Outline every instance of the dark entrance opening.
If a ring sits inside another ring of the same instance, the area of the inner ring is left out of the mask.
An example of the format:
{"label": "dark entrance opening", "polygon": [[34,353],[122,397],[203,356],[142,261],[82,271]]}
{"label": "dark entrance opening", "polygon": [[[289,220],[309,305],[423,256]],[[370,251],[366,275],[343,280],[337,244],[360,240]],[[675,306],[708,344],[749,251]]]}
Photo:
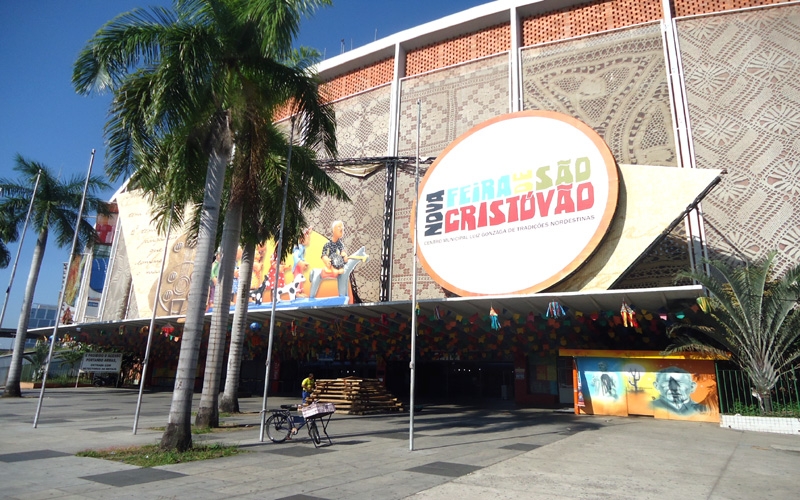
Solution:
{"label": "dark entrance opening", "polygon": [[[476,404],[483,400],[502,399],[514,400],[514,368],[512,363],[492,363],[473,361],[417,361],[415,392],[415,400],[421,403],[445,403]],[[386,385],[389,392],[408,401],[410,374],[408,362],[392,362],[387,367]]]}

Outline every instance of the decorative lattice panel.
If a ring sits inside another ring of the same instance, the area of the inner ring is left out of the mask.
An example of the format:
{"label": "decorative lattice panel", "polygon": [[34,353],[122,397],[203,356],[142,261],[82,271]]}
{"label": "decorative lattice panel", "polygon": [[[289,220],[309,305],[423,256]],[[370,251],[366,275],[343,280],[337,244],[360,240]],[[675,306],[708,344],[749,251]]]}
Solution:
{"label": "decorative lattice panel", "polygon": [[677,164],[662,38],[658,23],[645,26],[522,50],[523,94],[524,108],[557,111],[574,117],[589,125],[604,138],[619,163],[673,166]]}
{"label": "decorative lattice panel", "polygon": [[[413,285],[413,268],[414,264],[410,225],[411,214],[414,201],[414,188],[415,182],[414,173],[408,170],[398,170],[396,178],[396,196],[394,218],[394,229],[391,301],[411,300]],[[421,266],[417,264],[417,295],[418,299],[440,298],[445,297],[445,290],[432,279]]]}
{"label": "decorative lattice panel", "polygon": [[675,16],[686,16],[696,14],[712,13],[749,7],[769,5],[784,3],[792,0],[673,0],[672,2]]}
{"label": "decorative lattice panel", "polygon": [[477,59],[483,57],[507,51],[511,49],[510,30],[510,25],[506,23],[484,29],[480,31],[453,38],[408,51],[406,58],[406,76],[411,76]]}
{"label": "decorative lattice panel", "polygon": [[[401,90],[400,123],[398,153],[402,156],[415,156],[416,149],[417,99],[421,101],[420,156],[438,156],[448,144],[475,125],[495,116],[509,111],[508,66],[508,55],[504,54],[403,80]],[[399,172],[396,181],[396,190],[393,274],[392,279],[392,300],[406,300],[411,297],[412,266],[411,261],[412,247],[409,226],[412,206],[414,199],[414,177],[406,172]],[[442,297],[445,293],[419,268],[419,298]]]}
{"label": "decorative lattice panel", "polygon": [[522,19],[523,46],[527,46],[569,38],[657,20],[662,18],[661,0],[598,0],[592,2],[532,16]]}
{"label": "decorative lattice panel", "polygon": [[333,104],[335,112],[337,126],[336,130],[338,154],[338,158],[363,158],[387,155],[390,117],[389,118],[391,91],[391,85],[385,86],[338,101]]}
{"label": "decorative lattice panel", "polygon": [[398,151],[399,156],[415,156],[416,148],[417,99],[422,102],[422,120],[420,138],[422,156],[437,156],[450,142],[473,126],[487,119],[509,111],[508,64],[508,54],[498,56],[403,80],[401,88],[400,121]]}
{"label": "decorative lattice panel", "polygon": [[307,216],[314,230],[323,235],[330,236],[331,224],[338,219],[344,222],[344,235],[342,240],[348,252],[354,252],[362,246],[366,247],[367,254],[371,256],[369,261],[358,265],[353,273],[357,284],[359,297],[365,302],[378,301],[380,296],[380,283],[381,257],[384,223],[384,200],[386,179],[385,170],[381,169],[365,178],[351,176],[337,171],[329,171],[329,175],[345,190],[352,202],[342,202],[328,198],[323,199],[319,207]]}
{"label": "decorative lattice panel", "polygon": [[792,263],[800,262],[800,5],[790,5],[681,20],[677,24],[688,98],[697,167],[727,169],[728,173],[703,203],[709,248],[713,256],[733,260],[758,259],[774,248],[781,252],[776,271],[783,271]]}

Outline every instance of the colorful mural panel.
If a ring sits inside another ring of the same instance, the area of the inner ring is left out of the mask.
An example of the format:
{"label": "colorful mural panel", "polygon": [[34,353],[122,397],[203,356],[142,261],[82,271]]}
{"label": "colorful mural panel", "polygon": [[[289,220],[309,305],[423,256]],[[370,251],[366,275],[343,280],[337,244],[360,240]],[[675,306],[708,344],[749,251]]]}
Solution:
{"label": "colorful mural panel", "polygon": [[[278,264],[276,257],[276,244],[272,241],[264,242],[256,248],[251,279],[249,286],[249,311],[271,307],[272,293],[277,278],[277,308],[346,305],[354,302],[350,276],[359,265],[368,261],[371,253],[376,252],[363,246],[354,251],[346,246],[344,222],[336,221],[332,224],[330,238],[307,228],[300,241],[294,242],[291,255]],[[238,251],[230,306],[233,310],[238,287],[242,286],[238,274],[242,251]],[[213,300],[214,272],[212,267],[212,286],[208,309],[212,310],[214,306]],[[272,257],[266,263],[267,255]]]}
{"label": "colorful mural panel", "polygon": [[719,410],[713,361],[704,360],[626,358],[577,357],[579,388],[579,408],[582,413],[619,416],[642,415],[663,419],[719,422]]}

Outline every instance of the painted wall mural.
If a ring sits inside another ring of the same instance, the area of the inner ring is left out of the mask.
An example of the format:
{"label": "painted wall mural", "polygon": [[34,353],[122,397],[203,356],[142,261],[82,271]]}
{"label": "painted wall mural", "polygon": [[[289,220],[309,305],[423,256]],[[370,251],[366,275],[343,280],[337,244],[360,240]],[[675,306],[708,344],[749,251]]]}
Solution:
{"label": "painted wall mural", "polygon": [[[281,262],[277,262],[274,242],[270,240],[257,246],[254,258],[252,275],[250,284],[241,283],[238,274],[242,250],[238,251],[230,304],[231,310],[235,309],[235,298],[240,286],[249,286],[249,311],[271,308],[272,292],[277,278],[277,308],[290,307],[334,306],[354,303],[350,276],[359,265],[367,262],[378,249],[369,249],[365,246],[351,249],[347,244],[345,224],[341,221],[335,221],[331,224],[329,237],[308,228],[304,231],[302,238],[291,246],[292,253]],[[213,310],[213,300],[218,266],[215,261],[212,272],[208,306],[207,311]]]}
{"label": "painted wall mural", "polygon": [[577,403],[579,412],[588,414],[621,416],[636,415],[652,416],[662,419],[719,422],[719,409],[714,362],[710,360],[700,360],[651,358],[577,357],[578,399]]}

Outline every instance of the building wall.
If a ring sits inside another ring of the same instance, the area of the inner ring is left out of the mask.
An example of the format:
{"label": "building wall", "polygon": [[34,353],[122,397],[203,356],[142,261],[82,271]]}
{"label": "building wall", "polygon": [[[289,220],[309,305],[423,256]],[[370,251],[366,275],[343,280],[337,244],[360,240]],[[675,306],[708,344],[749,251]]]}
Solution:
{"label": "building wall", "polygon": [[[766,65],[780,56],[782,61],[796,61],[796,6],[729,12],[738,9],[783,3],[776,1],[673,1],[673,16],[692,16],[709,12],[723,12],[714,16],[678,19],[677,23],[697,165],[701,168],[726,168],[729,174],[703,204],[710,229],[705,230],[711,256],[727,258],[759,258],[775,247],[785,254],[780,260],[781,269],[800,254],[796,184],[792,175],[797,127],[788,122],[792,131],[773,129],[773,139],[750,130],[746,135],[759,143],[745,163],[768,159],[771,168],[741,166],[739,149],[729,150],[724,143],[711,144],[701,135],[714,128],[713,120],[724,116],[737,117],[740,134],[748,103],[734,97],[733,89],[727,95],[713,94],[719,103],[704,102],[704,91],[695,74],[730,67],[725,73],[748,79],[748,90],[753,96],[768,93],[787,105],[796,100],[795,73],[800,66],[780,62],[769,82],[736,62],[747,59]],[[620,163],[680,166],[661,23],[662,1],[615,0],[589,2],[566,8],[558,8],[533,15],[519,16],[519,69],[521,109],[548,109],[562,112],[586,122],[602,135]],[[504,79],[502,66],[511,67],[514,46],[512,21],[407,49],[398,76],[398,111],[395,155],[416,155],[416,99],[422,102],[421,156],[437,156],[459,134],[488,117],[512,110],[501,101],[510,97],[514,76]],[[675,272],[690,266],[688,251],[681,242],[687,238],[685,224],[681,224],[631,270],[619,286],[646,287],[673,285]],[[392,287],[394,301],[410,295],[411,270],[404,258],[412,249],[408,221],[413,201],[413,176],[403,172],[397,174]],[[442,297],[445,293],[419,268],[420,297]],[[708,30],[716,30],[719,48],[703,51]],[[793,115],[790,110],[772,109],[773,122]],[[727,59],[733,51],[743,52],[735,60]],[[388,68],[389,59],[375,65]],[[760,179],[756,182],[745,181],[755,175]],[[723,44],[736,31],[739,35]]]}
{"label": "building wall", "polygon": [[550,42],[658,20],[662,18],[662,9],[660,0],[598,0],[568,8],[564,8],[528,17],[523,19],[523,45],[527,46]]}
{"label": "building wall", "polygon": [[[509,111],[509,91],[508,54],[504,53],[453,67],[407,78],[402,81],[401,86],[398,150],[400,156],[416,156],[418,101],[422,116],[419,134],[420,156],[437,156],[449,143],[472,127],[492,117]],[[394,253],[392,283],[392,300],[405,300],[410,297],[413,272],[410,257],[413,253],[410,229],[410,220],[414,199],[414,177],[411,172],[399,171],[396,180],[394,222]],[[444,297],[444,291],[418,265],[418,290],[420,298]]]}
{"label": "building wall", "polygon": [[322,87],[323,94],[328,100],[333,101],[365,91],[391,82],[394,75],[394,58],[387,58],[382,60],[356,69],[334,78],[324,83]]}
{"label": "building wall", "polygon": [[492,55],[508,51],[511,47],[510,24],[506,23],[434,43],[409,51],[406,58],[405,75],[412,76],[438,69],[459,64]]}
{"label": "building wall", "polygon": [[726,169],[728,173],[703,204],[710,255],[732,261],[761,258],[774,248],[780,251],[776,272],[780,272],[800,261],[800,89],[800,5],[793,5],[729,13],[679,20],[677,24],[687,91],[695,156],[698,168]]}
{"label": "building wall", "polygon": [[[585,36],[569,40],[526,47],[521,50],[522,94],[524,109],[554,110],[574,117],[589,125],[605,139],[618,163],[669,166],[678,165],[667,70],[660,24],[651,22],[641,26]],[[681,225],[670,238],[648,254],[623,285],[632,288],[671,285],[678,270],[689,268],[690,264],[686,243],[685,227]],[[675,240],[683,242],[680,251],[673,251]]]}
{"label": "building wall", "polygon": [[[620,163],[678,167],[680,155],[664,42],[662,0],[613,0],[588,2],[564,8],[562,1],[546,0],[506,10],[508,22],[495,15],[480,28],[433,27],[431,32],[396,39],[393,50],[374,55],[326,69],[322,89],[336,111],[339,159],[416,155],[417,99],[422,105],[421,157],[437,157],[453,139],[485,119],[517,109],[547,109],[569,114],[591,125],[605,140]],[[773,0],[673,0],[683,76],[677,81],[685,87],[693,158],[698,168],[726,169],[728,173],[702,204],[710,255],[732,260],[761,257],[774,248],[780,250],[778,272],[800,259],[800,183],[797,176],[800,141],[800,63],[800,5]],[[409,223],[414,196],[411,170],[399,169],[393,179],[382,168],[361,178],[336,169],[332,174],[353,198],[353,204],[324,200],[319,213],[310,215],[316,230],[326,235],[333,219],[344,219],[348,249],[364,245],[374,259],[355,272],[362,301],[378,300],[381,271],[380,254],[385,251],[384,230],[392,230],[390,301],[409,298],[412,271]],[[619,286],[648,287],[672,285],[675,272],[689,266],[685,226],[681,224],[628,273]],[[447,293],[419,268],[420,298],[444,297]],[[109,290],[116,302],[126,296],[127,280],[119,277]],[[137,310],[134,297],[128,299],[128,317]],[[386,195],[394,197],[393,212],[387,211]],[[104,318],[123,308],[108,306]]]}
{"label": "building wall", "polygon": [[536,109],[556,111],[575,117],[592,127],[607,142],[618,163],[676,166],[677,161],[663,44],[660,25],[651,23],[645,26],[585,37],[568,41],[522,49],[522,73],[524,109]]}
{"label": "building wall", "polygon": [[337,126],[336,133],[339,158],[365,158],[383,156],[388,155],[388,142],[390,114],[391,88],[388,84],[358,93],[333,103]]}
{"label": "building wall", "polygon": [[672,0],[676,16],[687,16],[732,10],[758,6],[772,5],[786,2],[789,0]]}

